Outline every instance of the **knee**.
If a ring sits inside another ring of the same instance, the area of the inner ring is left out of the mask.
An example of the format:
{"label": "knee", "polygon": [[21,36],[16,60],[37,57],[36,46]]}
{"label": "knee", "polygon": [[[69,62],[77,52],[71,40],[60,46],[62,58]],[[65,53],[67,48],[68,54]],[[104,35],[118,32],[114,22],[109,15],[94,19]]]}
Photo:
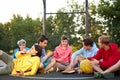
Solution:
{"label": "knee", "polygon": [[39,68],[39,69],[43,69],[44,67],[44,66],[41,62]]}
{"label": "knee", "polygon": [[57,62],[55,61],[57,60],[53,59],[52,58],[51,63],[55,64]]}
{"label": "knee", "polygon": [[79,56],[76,56],[76,60],[80,62],[83,60],[83,57]]}
{"label": "knee", "polygon": [[49,57],[53,55],[53,52],[51,52],[53,51],[49,52],[48,51],[47,56],[49,56]]}

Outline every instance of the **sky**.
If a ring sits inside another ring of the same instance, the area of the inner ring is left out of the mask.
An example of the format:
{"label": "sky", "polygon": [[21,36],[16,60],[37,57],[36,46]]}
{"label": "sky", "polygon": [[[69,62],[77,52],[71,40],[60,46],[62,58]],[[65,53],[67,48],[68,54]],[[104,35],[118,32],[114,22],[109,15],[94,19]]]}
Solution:
{"label": "sky", "polygon": [[[4,23],[10,21],[10,19],[12,19],[13,14],[18,14],[22,16],[24,18],[25,18],[27,14],[34,19],[39,18],[37,17],[42,17],[43,9],[43,0],[1,0],[0,3],[0,22]],[[47,11],[45,12],[55,12],[59,9],[66,6],[67,2],[67,0],[51,0],[46,0],[46,9]],[[79,4],[81,4],[86,0],[75,0],[78,1]],[[68,1],[72,1],[70,0],[68,0]],[[87,0],[90,1],[92,0]],[[97,1],[99,0],[94,0]]]}

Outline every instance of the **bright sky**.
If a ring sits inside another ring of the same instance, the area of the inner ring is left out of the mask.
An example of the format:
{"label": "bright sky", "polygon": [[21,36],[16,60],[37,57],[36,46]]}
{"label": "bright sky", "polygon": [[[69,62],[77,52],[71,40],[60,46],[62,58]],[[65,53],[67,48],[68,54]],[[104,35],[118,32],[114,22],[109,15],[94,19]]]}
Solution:
{"label": "bright sky", "polygon": [[[43,17],[41,15],[43,12],[43,0],[1,0],[0,3],[0,12],[1,10],[0,15],[0,22],[4,23],[10,21],[10,18],[11,20],[13,14],[19,14],[23,17],[25,18],[27,14],[34,19],[39,17]],[[59,9],[66,6],[67,2],[67,0],[50,0],[46,0],[47,13],[48,12],[55,12]],[[78,0],[80,4],[84,2],[86,0]],[[70,0],[68,0],[68,1],[72,1]],[[90,1],[92,0],[87,0]],[[97,1],[99,0],[94,0]]]}

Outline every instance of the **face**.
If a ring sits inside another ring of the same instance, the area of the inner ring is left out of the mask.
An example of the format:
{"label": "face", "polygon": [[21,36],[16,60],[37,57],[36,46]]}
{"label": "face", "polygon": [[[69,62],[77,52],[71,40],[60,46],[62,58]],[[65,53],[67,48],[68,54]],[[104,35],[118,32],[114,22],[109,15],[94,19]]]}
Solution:
{"label": "face", "polygon": [[68,44],[68,40],[61,40],[61,42],[62,46],[66,47]]}
{"label": "face", "polygon": [[19,45],[20,50],[23,50],[26,46],[26,44],[23,44]]}
{"label": "face", "polygon": [[103,48],[104,46],[105,45],[101,43],[100,40],[98,40],[98,44],[100,48]]}
{"label": "face", "polygon": [[44,41],[39,43],[39,45],[43,48],[45,48],[47,46],[48,42],[49,41],[45,40]]}
{"label": "face", "polygon": [[83,48],[87,49],[85,50],[90,50],[92,48],[89,44],[88,46],[84,45],[84,42],[83,44]]}
{"label": "face", "polygon": [[30,49],[30,51],[29,51],[31,55],[33,55],[37,53],[37,51],[36,51],[34,46],[33,45]]}

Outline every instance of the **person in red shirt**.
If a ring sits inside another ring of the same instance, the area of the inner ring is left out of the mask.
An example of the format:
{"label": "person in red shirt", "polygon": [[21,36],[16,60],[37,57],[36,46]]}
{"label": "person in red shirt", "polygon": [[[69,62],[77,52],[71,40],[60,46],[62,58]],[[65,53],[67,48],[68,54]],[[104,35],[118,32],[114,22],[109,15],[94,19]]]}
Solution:
{"label": "person in red shirt", "polygon": [[91,64],[94,70],[101,73],[104,71],[102,70],[105,70],[112,66],[118,62],[120,58],[120,52],[118,50],[118,45],[114,43],[110,43],[110,39],[109,36],[105,35],[103,35],[99,37],[98,40],[98,44],[100,48],[95,56],[87,58],[90,60],[91,60]]}

